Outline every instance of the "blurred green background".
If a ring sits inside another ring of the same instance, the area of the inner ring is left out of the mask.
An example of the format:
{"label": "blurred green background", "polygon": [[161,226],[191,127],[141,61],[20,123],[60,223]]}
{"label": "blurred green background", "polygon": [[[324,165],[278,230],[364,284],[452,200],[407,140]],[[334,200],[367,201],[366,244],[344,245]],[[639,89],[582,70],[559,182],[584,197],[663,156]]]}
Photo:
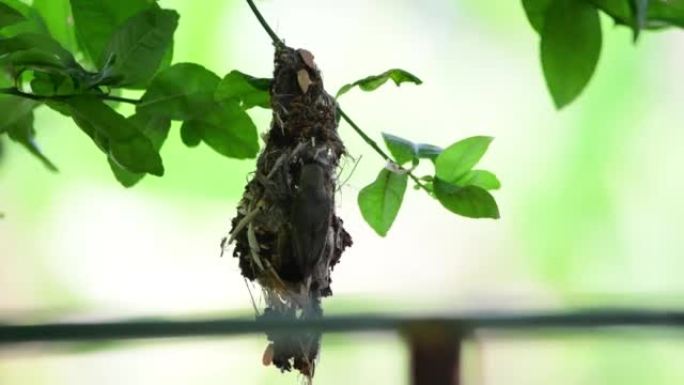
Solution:
{"label": "blurred green background", "polygon": [[[373,93],[353,92],[341,99],[346,111],[376,139],[382,130],[417,141],[444,144],[477,134],[497,137],[482,164],[499,175],[504,188],[495,193],[501,209],[501,220],[471,220],[450,214],[422,193],[410,190],[390,235],[381,240],[363,221],[356,205],[356,195],[384,164],[344,125],[339,128],[352,156],[362,160],[340,193],[338,210],[356,241],[334,272],[334,296],[324,302],[328,314],[374,311],[420,314],[626,306],[675,308],[684,306],[683,205],[678,204],[684,183],[679,170],[684,161],[684,90],[679,81],[684,63],[684,36],[681,32],[647,33],[633,47],[630,31],[603,20],[604,48],[597,72],[584,94],[566,110],[556,112],[543,82],[538,56],[538,41],[518,1],[438,0],[421,1],[401,0],[268,0],[257,4],[285,43],[313,51],[330,92],[348,82],[398,66],[422,77],[423,86],[384,87]],[[205,147],[185,149],[175,125],[162,152],[167,172],[163,178],[148,177],[129,191],[116,182],[104,157],[71,122],[46,108],[37,111],[38,140],[45,154],[59,166],[60,174],[52,174],[22,148],[6,143],[0,172],[0,257],[0,319],[21,322],[163,316],[249,315],[251,304],[235,260],[219,256],[219,247],[254,161],[228,160]],[[255,336],[242,338],[0,348],[0,384],[226,384],[291,384],[299,381],[294,374],[283,376],[260,363],[266,338]],[[637,334],[502,338],[484,334],[466,347],[466,384],[671,384],[684,382],[684,339],[675,334]],[[176,36],[174,62],[195,61],[222,75],[235,68],[260,77],[272,72],[272,46],[244,2],[236,0],[160,0],[162,7],[177,9],[182,16]],[[325,335],[316,381],[320,384],[408,384],[407,349],[395,335]],[[269,111],[250,110],[262,133],[268,129]],[[346,160],[343,175],[351,173],[353,160]]]}

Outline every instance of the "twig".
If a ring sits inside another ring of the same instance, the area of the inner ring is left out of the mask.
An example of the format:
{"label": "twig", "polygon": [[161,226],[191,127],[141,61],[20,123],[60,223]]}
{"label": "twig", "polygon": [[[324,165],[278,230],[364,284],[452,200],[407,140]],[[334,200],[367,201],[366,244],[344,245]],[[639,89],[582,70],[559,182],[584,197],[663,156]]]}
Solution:
{"label": "twig", "polygon": [[[352,169],[347,177],[341,182],[339,184],[337,188],[338,191],[341,191],[342,187],[346,185],[353,175],[364,155],[360,155],[358,159],[356,159],[353,165]],[[336,179],[339,179],[342,175],[341,171]]]}
{"label": "twig", "polygon": [[249,222],[247,226],[247,237],[250,248],[250,253],[253,259],[258,266],[261,271],[264,271],[264,267],[261,261],[260,256],[260,249],[254,228],[253,222]]}
{"label": "twig", "polygon": [[252,0],[246,0],[249,6],[263,28],[267,33],[270,37],[274,44],[274,45],[282,47],[285,46],[283,42],[271,28],[266,21]]}
{"label": "twig", "polygon": [[[385,161],[393,162],[390,156],[381,149],[378,144],[363,131],[338,105],[338,111],[343,120],[345,120],[363,140],[381,156]],[[410,171],[407,170],[407,173],[412,180],[421,188],[427,192],[430,196],[432,194],[430,190]]]}
{"label": "twig", "polygon": [[261,209],[257,203],[257,207],[245,215],[238,223],[230,234],[228,241],[224,244],[227,246],[231,244],[235,239],[240,231],[248,224],[251,222]]}
{"label": "twig", "polygon": [[57,101],[69,99],[78,96],[86,95],[95,97],[102,100],[121,102],[133,104],[135,105],[140,103],[140,100],[104,94],[82,94],[60,95],[45,96],[24,92],[14,87],[10,88],[0,88],[0,94],[6,94],[25,98],[38,101],[56,100]]}
{"label": "twig", "polygon": [[260,314],[257,305],[250,287],[248,279],[243,277],[246,287],[248,291],[255,314],[258,317]]}

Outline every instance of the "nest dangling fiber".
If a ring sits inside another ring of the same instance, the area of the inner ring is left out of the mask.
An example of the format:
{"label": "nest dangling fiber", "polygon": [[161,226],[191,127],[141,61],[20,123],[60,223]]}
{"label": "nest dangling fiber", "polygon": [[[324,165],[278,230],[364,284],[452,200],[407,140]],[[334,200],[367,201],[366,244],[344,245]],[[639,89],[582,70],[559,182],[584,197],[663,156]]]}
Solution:
{"label": "nest dangling fiber", "polygon": [[[258,318],[308,319],[322,316],[321,298],[331,295],[331,269],[338,263],[345,248],[353,244],[350,235],[344,230],[342,221],[335,213],[336,170],[345,148],[337,133],[338,115],[336,101],[324,89],[320,73],[310,52],[276,45],[274,75],[270,90],[273,115],[270,130],[265,138],[266,144],[257,161],[257,170],[247,185],[238,207],[226,245],[235,242],[233,255],[238,258],[242,276],[251,281],[257,281],[263,290],[266,308]],[[264,364],[272,363],[283,371],[290,371],[293,367],[309,378],[313,376],[320,343],[320,332],[280,333],[271,332],[266,335],[271,342],[264,354]]]}

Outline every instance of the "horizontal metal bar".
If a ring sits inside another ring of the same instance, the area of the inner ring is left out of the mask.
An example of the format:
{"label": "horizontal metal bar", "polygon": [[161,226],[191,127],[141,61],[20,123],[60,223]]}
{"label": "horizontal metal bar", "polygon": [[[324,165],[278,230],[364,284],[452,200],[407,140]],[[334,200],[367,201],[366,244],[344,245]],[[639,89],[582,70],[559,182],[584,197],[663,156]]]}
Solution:
{"label": "horizontal metal bar", "polygon": [[684,328],[684,311],[614,310],[587,310],[561,313],[513,314],[478,314],[459,316],[417,317],[399,317],[376,315],[346,316],[335,316],[309,320],[269,320],[259,321],[236,318],[197,320],[137,320],[108,322],[19,325],[0,324],[0,344],[31,342],[78,341],[89,340],[155,338],[172,337],[225,336],[273,331],[293,332],[298,331],[341,332],[390,331],[411,332],[414,328],[437,327],[462,335],[466,335],[480,329],[533,332],[559,328],[576,329],[632,326],[637,327]]}

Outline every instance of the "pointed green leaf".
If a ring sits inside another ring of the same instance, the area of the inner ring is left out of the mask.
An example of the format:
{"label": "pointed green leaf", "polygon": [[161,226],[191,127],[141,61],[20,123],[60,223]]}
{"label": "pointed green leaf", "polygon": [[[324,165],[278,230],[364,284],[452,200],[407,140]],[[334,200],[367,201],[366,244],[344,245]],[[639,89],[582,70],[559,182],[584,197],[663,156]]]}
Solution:
{"label": "pointed green leaf", "polygon": [[471,170],[466,173],[462,176],[456,180],[454,184],[460,186],[466,186],[473,185],[482,188],[486,190],[495,190],[500,188],[501,186],[500,182],[496,176],[492,173],[488,171],[484,170]]}
{"label": "pointed green leaf", "polygon": [[146,137],[150,140],[154,148],[158,151],[163,145],[168,135],[170,129],[171,123],[169,119],[141,114],[135,114],[127,118],[128,121],[136,127]]}
{"label": "pointed green leaf", "polygon": [[8,6],[21,14],[23,20],[16,21],[10,24],[6,24],[4,27],[0,26],[0,37],[9,37],[24,33],[33,33],[48,34],[48,31],[42,18],[38,12],[32,7],[19,0],[1,0],[2,4]]}
{"label": "pointed green leaf", "polygon": [[35,101],[14,96],[4,95],[0,95],[0,114],[0,133],[7,131],[8,127],[15,125],[18,121],[22,119],[34,109],[39,104]]}
{"label": "pointed green leaf", "polygon": [[549,7],[554,0],[522,0],[523,7],[529,22],[536,32],[541,33],[543,29],[547,12]]}
{"label": "pointed green leaf", "polygon": [[364,219],[379,235],[385,236],[392,225],[396,217],[401,206],[407,185],[408,175],[405,173],[396,173],[385,168],[379,174],[375,181],[361,190],[358,196],[358,204]]}
{"label": "pointed green leaf", "polygon": [[[105,138],[108,145],[109,156],[120,166],[132,172],[141,173],[148,173],[160,176],[164,173],[161,157],[149,139],[139,131],[135,125],[98,99],[88,96],[79,96],[64,100],[77,124],[86,132],[94,130],[94,135],[89,133],[94,139],[99,135]],[[85,123],[91,127],[86,127]]]}
{"label": "pointed green leaf", "polygon": [[453,183],[464,174],[470,170],[477,164],[487,150],[493,138],[484,136],[475,136],[460,141],[453,144],[440,153],[435,161],[436,173],[437,177],[449,183]]}
{"label": "pointed green leaf", "polygon": [[654,12],[659,5],[665,3],[665,7],[668,8],[677,8],[676,2],[684,4],[681,0],[663,2],[659,1],[649,4],[648,0],[590,0],[590,2],[612,18],[616,24],[627,26],[633,29],[635,39],[638,37],[640,30],[648,27],[662,28],[663,25],[660,19],[656,25],[649,25],[649,19],[657,20],[657,12]]}
{"label": "pointed green leaf", "polygon": [[383,133],[381,134],[389,151],[397,164],[402,165],[408,162],[414,161],[417,157],[417,149],[415,144],[410,141],[391,134]]}
{"label": "pointed green leaf", "polygon": [[203,117],[185,122],[186,130],[191,129],[194,131],[201,133],[202,140],[213,149],[224,156],[237,159],[254,158],[259,150],[258,136],[256,127],[247,113],[235,102],[231,103],[217,103],[215,108],[210,111]]}
{"label": "pointed green leaf", "polygon": [[590,0],[594,5],[612,18],[616,24],[625,25],[632,27],[634,24],[634,20],[633,0]]}
{"label": "pointed green leaf", "polygon": [[32,7],[38,12],[45,22],[50,35],[63,46],[71,52],[75,52],[78,48],[72,14],[69,0],[33,0]]}
{"label": "pointed green leaf", "polygon": [[212,72],[199,65],[191,63],[180,63],[172,66],[158,74],[153,80],[137,107],[137,112],[168,118],[174,120],[190,120],[197,116],[202,116],[214,107],[214,94],[220,81],[219,77]]}
{"label": "pointed green leaf", "polygon": [[641,0],[591,0],[591,2],[608,15],[618,24],[628,26],[632,28],[637,32],[637,26],[640,29],[661,29],[666,26],[676,26],[684,29],[684,0],[653,1]]}
{"label": "pointed green leaf", "polygon": [[398,86],[405,82],[413,83],[417,85],[422,84],[422,81],[414,75],[402,69],[391,69],[379,75],[373,75],[342,86],[335,96],[338,97],[347,92],[356,86],[365,91],[372,91],[378,88],[384,84],[390,79]]}
{"label": "pointed green leaf", "polygon": [[684,1],[682,0],[656,1],[652,0],[648,2],[647,15],[644,23],[647,27],[656,29],[661,28],[663,24],[671,25],[684,28]]}
{"label": "pointed green leaf", "polygon": [[25,20],[24,16],[17,10],[4,3],[0,3],[0,28],[2,28]]}
{"label": "pointed green leaf", "polygon": [[587,2],[574,0],[556,0],[549,9],[547,15],[542,33],[541,46],[541,58],[543,70],[547,85],[555,105],[559,109],[573,101],[584,89],[594,73],[600,55],[602,36],[599,15],[595,7]]}
{"label": "pointed green leaf", "polygon": [[71,107],[65,103],[60,102],[58,103],[47,104],[53,109],[67,116],[72,118],[79,128],[91,138],[95,144],[108,158],[111,157],[109,153],[109,138],[97,130],[94,125],[76,115],[72,116]]}
{"label": "pointed green leaf", "polygon": [[634,34],[634,40],[637,41],[641,29],[645,28],[647,19],[648,8],[649,4],[649,0],[630,0],[633,11],[635,21],[633,26]]}
{"label": "pointed green leaf", "polygon": [[472,218],[499,218],[499,211],[495,200],[487,191],[480,187],[474,185],[461,187],[445,182],[439,178],[435,178],[433,183],[434,189],[434,194],[441,204],[450,211],[459,215]]}
{"label": "pointed green leaf", "polygon": [[115,31],[130,17],[150,7],[158,7],[154,1],[150,0],[70,0],[77,38],[80,45],[85,51],[87,55],[98,68],[105,63],[100,61],[103,53]]}
{"label": "pointed green leaf", "polygon": [[429,144],[418,143],[417,146],[417,154],[418,158],[423,159],[429,159],[434,162],[438,156],[442,153],[443,149],[440,147]]}
{"label": "pointed green leaf", "polygon": [[[155,149],[159,151],[167,137],[170,126],[170,120],[163,118],[146,116],[144,115],[136,114],[126,119],[131,123],[137,127],[139,131],[149,139]],[[117,180],[125,187],[131,187],[140,181],[145,175],[145,173],[137,173],[129,171],[118,165],[110,156],[108,160],[111,168]]]}
{"label": "pointed green leaf", "polygon": [[0,57],[0,66],[10,66],[14,68],[31,69],[48,72],[61,73],[68,73],[69,71],[59,59],[52,54],[46,52],[33,49],[9,53],[9,54]]}
{"label": "pointed green leaf", "polygon": [[172,42],[173,35],[178,23],[179,15],[174,11],[152,7],[129,18],[114,32],[99,62],[113,62],[112,67],[104,68],[107,78],[113,79],[113,84],[121,86],[144,87],[157,71]]}
{"label": "pointed green leaf", "polygon": [[50,55],[54,57],[53,61],[66,68],[70,68],[79,69],[80,67],[75,60],[72,54],[61,46],[60,44],[50,37],[42,34],[34,33],[23,33],[18,35],[7,38],[0,38],[0,56],[26,51],[41,52],[46,55]]}
{"label": "pointed green leaf", "polygon": [[35,136],[35,131],[33,125],[33,113],[31,112],[25,114],[13,123],[7,128],[7,132],[12,140],[23,145],[27,150],[41,161],[45,166],[45,167],[54,172],[59,171],[56,167],[41,151],[34,140]]}
{"label": "pointed green leaf", "polygon": [[225,101],[234,100],[239,102],[244,109],[248,109],[255,106],[266,108],[270,108],[270,96],[269,91],[271,79],[266,79],[256,78],[235,70],[225,76],[218,85],[215,96],[216,101]]}

